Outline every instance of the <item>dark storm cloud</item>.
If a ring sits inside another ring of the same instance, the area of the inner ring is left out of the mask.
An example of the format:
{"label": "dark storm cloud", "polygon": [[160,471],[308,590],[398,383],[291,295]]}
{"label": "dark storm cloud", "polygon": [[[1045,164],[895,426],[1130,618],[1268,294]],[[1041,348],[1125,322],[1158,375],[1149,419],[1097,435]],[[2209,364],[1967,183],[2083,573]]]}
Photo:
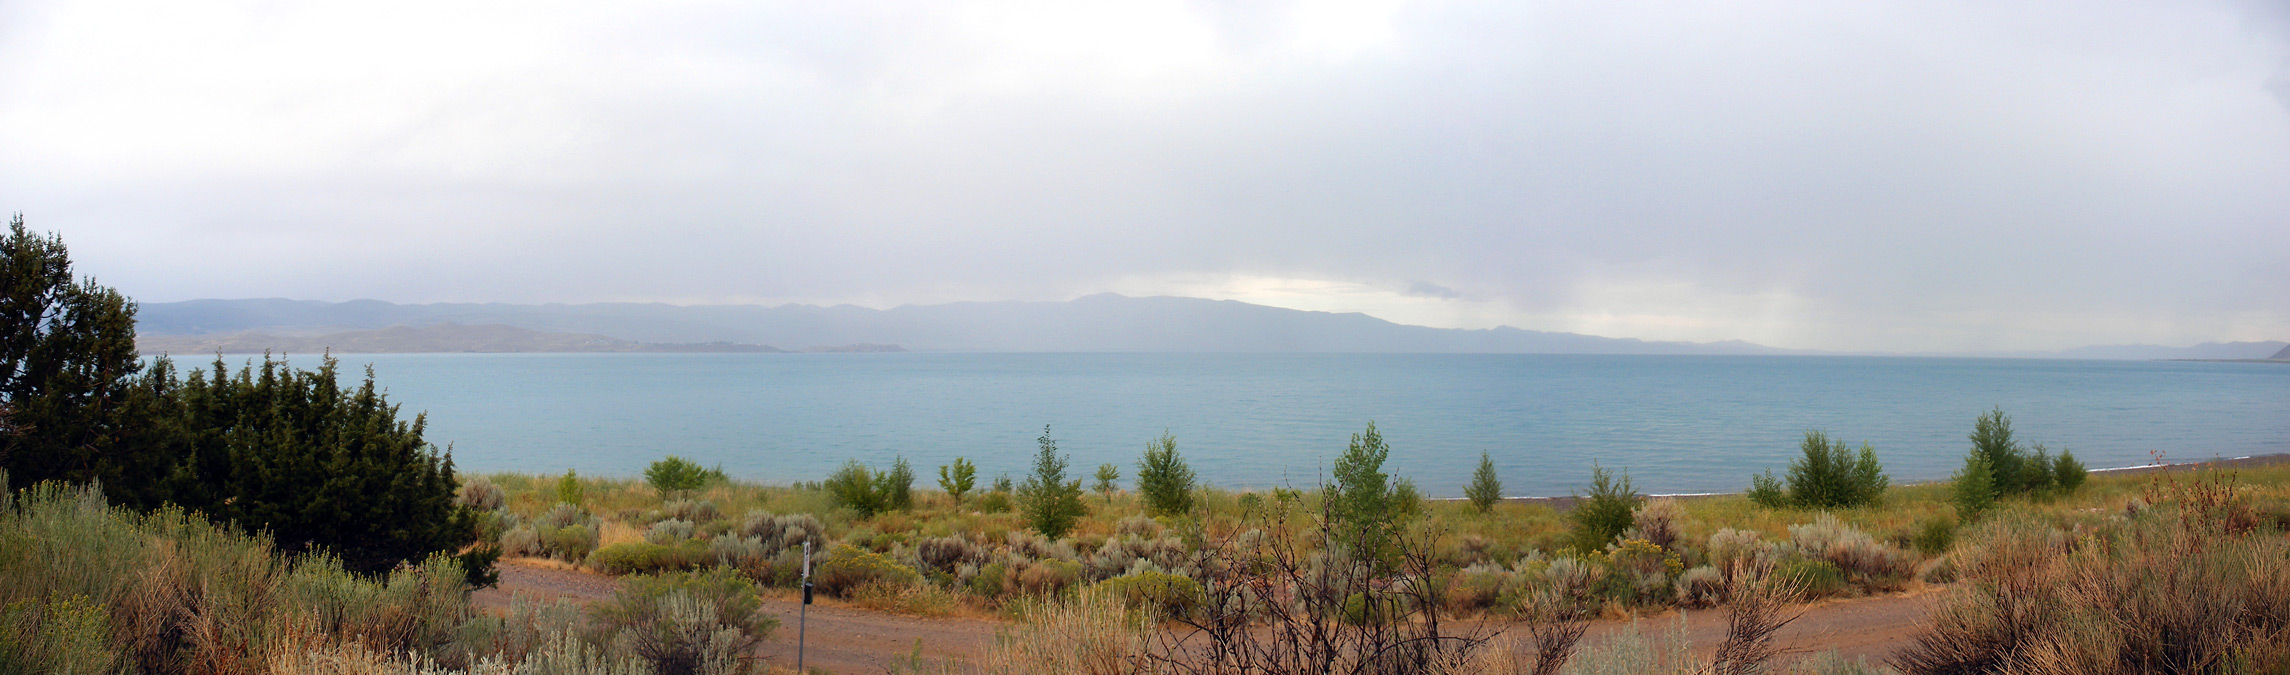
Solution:
{"label": "dark storm cloud", "polygon": [[0,204],[66,236],[89,270],[143,300],[257,296],[510,301],[858,301],[877,305],[979,298],[1059,298],[1111,288],[1220,295],[1458,325],[1510,325],[1658,338],[1747,339],[1798,347],[1936,349],[2279,338],[2290,332],[2290,131],[2290,32],[2274,3],[1201,3],[1084,8],[1060,4],[451,4],[360,7],[28,2],[1,10],[0,115]]}

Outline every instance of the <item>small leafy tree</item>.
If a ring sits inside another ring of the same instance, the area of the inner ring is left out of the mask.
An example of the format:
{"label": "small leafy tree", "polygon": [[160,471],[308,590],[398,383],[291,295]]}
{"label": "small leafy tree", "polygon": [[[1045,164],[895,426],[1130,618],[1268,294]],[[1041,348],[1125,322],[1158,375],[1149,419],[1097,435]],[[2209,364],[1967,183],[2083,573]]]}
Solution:
{"label": "small leafy tree", "polygon": [[822,485],[833,505],[854,510],[862,517],[869,517],[888,511],[906,510],[912,506],[912,484],[914,476],[911,466],[903,457],[897,457],[889,469],[875,471],[855,459],[849,460],[828,478]]}
{"label": "small leafy tree", "polygon": [[832,505],[856,511],[861,517],[870,517],[886,510],[887,505],[882,496],[877,490],[877,480],[873,472],[864,464],[854,459],[848,460],[822,484]]}
{"label": "small leafy tree", "polygon": [[950,465],[941,465],[938,469],[940,487],[959,505],[962,501],[963,497],[975,487],[976,479],[976,466],[964,458],[957,456]]}
{"label": "small leafy tree", "polygon": [[1390,451],[1371,420],[1363,432],[1352,436],[1346,451],[1335,460],[1332,471],[1334,483],[1326,489],[1329,503],[1326,509],[1331,517],[1341,521],[1346,543],[1350,544],[1364,556],[1375,557],[1388,537],[1394,515],[1390,478],[1382,469]]}
{"label": "small leafy tree", "polygon": [[1119,488],[1120,471],[1117,465],[1110,463],[1104,463],[1098,468],[1094,477],[1096,481],[1093,488],[1102,495],[1106,503],[1110,505],[1112,496]]}
{"label": "small leafy tree", "polygon": [[1973,432],[1969,438],[1973,444],[1972,453],[1980,456],[1988,466],[1993,478],[1996,490],[2001,494],[2014,494],[2027,491],[2034,468],[2031,458],[2014,439],[2010,419],[1999,407],[1977,418]]}
{"label": "small leafy tree", "polygon": [[664,500],[674,493],[694,491],[705,485],[708,475],[707,470],[695,463],[675,455],[671,455],[650,464],[644,472],[647,482],[659,492]]}
{"label": "small leafy tree", "polygon": [[1053,540],[1064,536],[1087,510],[1081,499],[1081,480],[1068,481],[1065,476],[1068,458],[1058,454],[1055,441],[1050,435],[1050,428],[1045,424],[1044,434],[1037,439],[1038,453],[1033,474],[1017,489],[1018,507],[1030,527]]}
{"label": "small leafy tree", "polygon": [[1997,499],[1997,492],[1993,470],[1985,457],[1976,452],[1966,457],[1965,465],[1953,478],[1952,499],[1957,509],[1960,520],[1969,521],[1975,519],[1994,505]]}
{"label": "small leafy tree", "polygon": [[910,464],[902,455],[895,458],[891,468],[878,474],[876,478],[876,490],[885,510],[903,511],[912,507],[912,486],[915,476]]}
{"label": "small leafy tree", "polygon": [[560,503],[570,504],[577,507],[582,505],[584,498],[584,489],[583,485],[573,470],[568,468],[567,472],[555,483],[555,491]]}
{"label": "small leafy tree", "polygon": [[1644,497],[1636,492],[1626,471],[1617,481],[1609,471],[1594,463],[1592,480],[1587,494],[1576,496],[1573,509],[1567,513],[1567,519],[1573,524],[1575,549],[1588,553],[1599,551],[1634,524],[1636,510]]}
{"label": "small leafy tree", "polygon": [[1163,436],[1147,443],[1145,452],[1138,464],[1137,484],[1148,512],[1154,515],[1175,515],[1190,512],[1194,506],[1195,474],[1178,453],[1173,435],[1165,431]]}
{"label": "small leafy tree", "polygon": [[1497,475],[1496,468],[1488,453],[1483,452],[1481,461],[1474,473],[1472,482],[1465,486],[1464,493],[1474,507],[1482,514],[1490,512],[1493,506],[1502,499],[1502,485]]}

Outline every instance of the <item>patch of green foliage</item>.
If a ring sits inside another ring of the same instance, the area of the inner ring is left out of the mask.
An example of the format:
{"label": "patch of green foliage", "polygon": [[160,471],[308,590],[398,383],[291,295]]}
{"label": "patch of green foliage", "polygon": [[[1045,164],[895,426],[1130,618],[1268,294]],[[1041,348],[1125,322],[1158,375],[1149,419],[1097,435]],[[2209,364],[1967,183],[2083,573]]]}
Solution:
{"label": "patch of green foliage", "polygon": [[589,563],[610,574],[641,574],[698,569],[716,562],[705,543],[687,539],[667,544],[644,542],[622,542],[598,549],[589,558]]}
{"label": "patch of green foliage", "polygon": [[1573,529],[1573,545],[1576,550],[1586,553],[1598,552],[1633,525],[1635,511],[1644,498],[1634,489],[1626,470],[1618,480],[1608,471],[1594,462],[1592,478],[1587,494],[1576,495],[1574,507],[1565,514]]}
{"label": "patch of green foliage", "polygon": [[1775,576],[1792,585],[1807,600],[1834,596],[1842,593],[1848,586],[1848,582],[1842,570],[1830,561],[1800,558],[1783,560],[1774,570]]}
{"label": "patch of green foliage", "polygon": [[1113,494],[1119,490],[1118,480],[1120,479],[1119,467],[1111,463],[1100,464],[1095,474],[1093,488],[1103,496],[1107,504],[1111,505]]}
{"label": "patch of green foliage", "polygon": [[585,495],[584,486],[573,470],[568,468],[566,472],[555,484],[555,494],[559,503],[570,504],[577,507],[582,505]]}
{"label": "patch of green foliage", "polygon": [[1423,514],[1425,501],[1412,478],[1402,477],[1393,482],[1390,505],[1395,519],[1411,519]]}
{"label": "patch of green foliage", "polygon": [[1131,608],[1155,612],[1157,616],[1173,618],[1184,617],[1201,602],[1202,588],[1198,581],[1190,577],[1158,571],[1144,571],[1110,578],[1095,585],[1092,590],[1113,594]]}
{"label": "patch of green foliage", "polygon": [[1910,540],[1911,546],[1919,552],[1928,556],[1935,556],[1944,553],[1952,547],[1956,536],[1957,525],[1954,521],[1944,517],[1930,517],[1919,522]]}
{"label": "patch of green foliage", "polygon": [[851,509],[863,517],[870,517],[883,512],[907,510],[912,506],[912,484],[914,477],[911,465],[902,457],[898,457],[889,470],[877,472],[856,460],[849,460],[822,484],[835,506]]}
{"label": "patch of green foliage", "polygon": [[[1975,518],[2001,498],[2026,495],[2043,496],[2072,493],[2083,485],[2089,474],[2084,465],[2065,449],[2055,458],[2041,442],[2024,448],[2015,440],[2010,419],[1999,407],[1978,417],[1969,439],[1973,445],[1967,456],[1965,469],[1958,474],[1955,501],[1960,515],[1967,519]],[[1982,465],[1983,469],[1976,470],[1975,464]]]}
{"label": "patch of green foliage", "polygon": [[1967,521],[1976,519],[1997,503],[1997,494],[1994,472],[1988,460],[1978,452],[1966,456],[1964,467],[1952,478],[1951,498],[1959,517]]}
{"label": "patch of green foliage", "polygon": [[695,491],[706,485],[711,479],[721,477],[720,469],[712,472],[689,460],[674,455],[670,455],[648,465],[644,473],[647,482],[659,492],[664,500],[677,493]]}
{"label": "patch of green foliage", "polygon": [[838,597],[846,597],[861,586],[871,583],[886,583],[898,585],[912,585],[921,581],[921,575],[911,567],[901,564],[882,554],[857,548],[848,544],[836,544],[816,570],[815,581],[819,590]]}

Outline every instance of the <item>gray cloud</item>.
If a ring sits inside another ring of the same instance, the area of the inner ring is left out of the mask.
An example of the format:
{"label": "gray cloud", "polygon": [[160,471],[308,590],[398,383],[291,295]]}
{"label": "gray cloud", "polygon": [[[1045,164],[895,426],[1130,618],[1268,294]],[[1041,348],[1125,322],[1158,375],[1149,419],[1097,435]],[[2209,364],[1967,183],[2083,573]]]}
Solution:
{"label": "gray cloud", "polygon": [[2282,101],[2290,35],[2270,3],[1863,3],[1778,8],[1715,3],[1171,4],[1088,10],[1063,5],[798,3],[525,6],[458,3],[365,8],[28,2],[1,10],[0,109],[0,204],[65,235],[88,270],[144,300],[261,296],[501,301],[854,301],[880,305],[973,298],[1049,298],[1214,275],[1330,281],[1422,293],[1424,277],[1473,291],[1472,321],[1670,339],[1746,338],[1792,347],[1939,349],[2276,338],[2290,330],[2290,110]]}
{"label": "gray cloud", "polygon": [[1410,284],[1408,288],[1404,291],[1404,295],[1418,297],[1452,300],[1461,298],[1462,294],[1454,289],[1424,281],[1417,281]]}

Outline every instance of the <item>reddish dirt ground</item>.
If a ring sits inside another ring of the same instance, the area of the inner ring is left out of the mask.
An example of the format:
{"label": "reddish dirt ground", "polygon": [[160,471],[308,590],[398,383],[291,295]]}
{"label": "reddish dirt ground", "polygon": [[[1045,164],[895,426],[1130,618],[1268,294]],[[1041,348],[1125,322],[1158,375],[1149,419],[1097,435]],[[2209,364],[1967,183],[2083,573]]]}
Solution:
{"label": "reddish dirt ground", "polygon": [[[928,662],[979,657],[991,643],[1001,622],[975,618],[916,618],[861,609],[822,598],[809,609],[805,665],[834,673],[882,673],[893,663],[918,651]],[[1877,664],[1905,646],[1929,596],[1929,592],[1847,599],[1798,607],[1799,618],[1776,635],[1783,647],[1799,656],[1835,650],[1847,658],[1860,657]],[[619,583],[609,576],[506,559],[500,565],[500,586],[474,594],[478,606],[496,612],[506,611],[513,593],[541,599],[562,598],[584,603],[608,599]],[[762,652],[770,663],[791,668],[796,662],[798,602],[792,597],[765,596],[765,609],[783,621]],[[1725,617],[1722,610],[1685,611],[1685,637],[1693,644],[1711,647],[1724,637]],[[1674,632],[1677,612],[1645,617],[1638,622],[1641,631],[1660,640]],[[1606,639],[1630,627],[1624,621],[1601,621],[1586,635],[1586,644]]]}

